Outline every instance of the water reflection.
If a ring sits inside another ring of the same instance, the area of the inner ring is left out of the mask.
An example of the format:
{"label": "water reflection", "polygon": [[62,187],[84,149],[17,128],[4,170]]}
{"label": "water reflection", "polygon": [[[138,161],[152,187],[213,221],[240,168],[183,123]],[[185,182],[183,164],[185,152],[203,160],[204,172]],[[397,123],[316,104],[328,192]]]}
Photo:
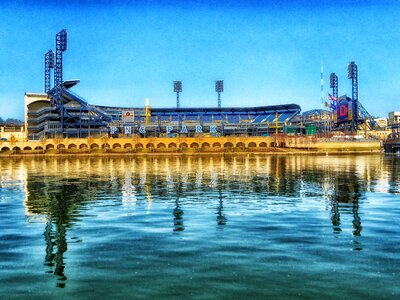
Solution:
{"label": "water reflection", "polygon": [[122,206],[127,210],[134,209],[140,212],[142,208],[148,213],[160,207],[167,207],[172,216],[168,216],[169,232],[184,234],[191,229],[190,216],[184,214],[185,209],[207,209],[220,230],[234,222],[225,216],[239,212],[245,217],[255,211],[260,214],[279,213],[289,214],[301,210],[317,211],[319,207],[326,207],[326,213],[323,217],[332,229],[332,234],[337,237],[346,234],[346,228],[350,227],[354,250],[362,250],[362,216],[361,209],[367,200],[365,195],[369,192],[377,192],[400,193],[400,158],[379,156],[270,156],[240,157],[177,157],[167,158],[153,157],[131,158],[75,158],[0,160],[0,187],[5,188],[24,186],[26,197],[24,202],[27,218],[41,216],[44,221],[43,225],[45,248],[44,263],[56,277],[58,287],[66,287],[68,269],[64,258],[68,248],[68,231],[86,217],[86,212],[95,202],[104,201]]}
{"label": "water reflection", "polygon": [[361,223],[361,218],[359,212],[359,207],[362,196],[362,188],[359,186],[364,184],[366,189],[368,189],[369,181],[359,181],[359,178],[353,178],[352,173],[345,173],[335,178],[335,185],[333,194],[329,202],[331,207],[331,219],[333,231],[334,234],[338,234],[342,231],[340,217],[340,209],[342,208],[344,213],[352,213],[352,223],[353,231],[352,229],[354,250],[362,250],[362,246],[357,237],[361,235],[362,228]]}
{"label": "water reflection", "polygon": [[173,218],[174,227],[173,231],[180,232],[178,231],[183,231],[185,228],[183,222],[183,215],[184,213],[180,206],[180,198],[182,195],[182,182],[178,182],[176,192],[175,208],[173,210],[174,220]]}
{"label": "water reflection", "polygon": [[222,229],[224,224],[225,226],[227,222],[226,216],[225,218],[223,211],[224,210],[223,205],[223,198],[221,190],[218,191],[219,196],[218,199],[219,197],[217,212],[217,224],[221,226]]}

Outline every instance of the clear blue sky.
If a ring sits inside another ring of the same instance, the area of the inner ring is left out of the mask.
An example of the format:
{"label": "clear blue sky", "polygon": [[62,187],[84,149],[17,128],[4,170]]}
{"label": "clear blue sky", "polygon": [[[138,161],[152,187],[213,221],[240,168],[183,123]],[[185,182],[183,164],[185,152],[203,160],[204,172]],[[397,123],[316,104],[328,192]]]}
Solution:
{"label": "clear blue sky", "polygon": [[359,99],[371,114],[383,117],[390,111],[400,111],[400,1],[279,1],[278,5],[270,1],[99,1],[43,1],[38,4],[33,1],[5,1],[0,4],[0,114],[2,118],[13,117],[23,119],[23,97],[25,92],[43,92],[44,54],[55,47],[55,34],[65,27],[68,31],[68,48],[64,55],[64,79],[80,79],[81,83],[72,89],[93,104],[140,107],[145,105],[145,98],[149,97],[151,107],[175,107],[175,96],[172,85],[173,80],[183,80],[181,107],[217,106],[217,97],[214,91],[214,79],[224,79],[225,90],[222,96],[222,106],[256,106],[289,103],[299,104],[303,111],[321,107],[320,92],[320,63],[324,64],[325,98],[329,90],[329,73],[334,72],[339,76],[339,94],[351,94],[351,84],[347,77],[347,62],[356,61],[359,69]]}

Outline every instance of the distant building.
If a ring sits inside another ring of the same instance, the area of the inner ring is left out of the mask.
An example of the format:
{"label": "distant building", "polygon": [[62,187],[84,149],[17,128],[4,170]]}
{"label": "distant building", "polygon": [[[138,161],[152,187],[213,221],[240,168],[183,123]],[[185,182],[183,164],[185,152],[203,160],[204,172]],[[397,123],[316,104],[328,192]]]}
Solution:
{"label": "distant building", "polygon": [[400,131],[400,112],[389,112],[389,114],[388,127],[392,129],[392,132],[396,132],[399,133]]}

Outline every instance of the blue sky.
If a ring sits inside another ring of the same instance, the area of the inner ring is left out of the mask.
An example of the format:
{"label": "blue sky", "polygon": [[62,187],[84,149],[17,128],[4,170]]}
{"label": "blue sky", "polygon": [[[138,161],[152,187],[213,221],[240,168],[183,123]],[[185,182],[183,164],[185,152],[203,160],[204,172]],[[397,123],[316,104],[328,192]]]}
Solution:
{"label": "blue sky", "polygon": [[183,80],[183,91],[180,98],[182,107],[217,106],[217,96],[214,90],[214,80],[224,79],[223,106],[257,106],[290,103],[300,104],[303,111],[321,107],[320,92],[320,66],[322,60],[324,65],[325,97],[329,91],[329,73],[334,72],[339,76],[339,94],[351,94],[351,82],[347,78],[347,63],[355,60],[359,69],[359,100],[371,114],[383,117],[390,111],[400,111],[400,77],[400,1],[280,1],[277,5],[270,1],[81,1],[71,0],[34,3],[37,1],[3,1],[0,7],[0,118],[14,117],[23,119],[23,97],[25,92],[43,92],[44,54],[55,47],[55,34],[65,27],[68,31],[68,48],[64,55],[64,79],[81,79],[81,83],[72,89],[93,104],[116,106],[143,107],[147,96],[152,107],[172,107],[177,104],[172,85],[173,80]]}

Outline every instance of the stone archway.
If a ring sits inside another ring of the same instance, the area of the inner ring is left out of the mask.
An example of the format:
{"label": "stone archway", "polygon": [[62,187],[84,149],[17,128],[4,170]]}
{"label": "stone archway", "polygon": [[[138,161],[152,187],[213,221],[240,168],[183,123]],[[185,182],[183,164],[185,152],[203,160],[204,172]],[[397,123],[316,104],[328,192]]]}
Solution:
{"label": "stone archway", "polygon": [[191,149],[198,149],[199,148],[199,144],[195,142],[193,143],[191,143],[190,146]]}
{"label": "stone archway", "polygon": [[170,143],[169,145],[168,143],[168,148],[171,149],[176,149],[177,147],[176,143]]}
{"label": "stone archway", "polygon": [[259,145],[259,147],[263,148],[267,147],[267,146],[266,142],[261,142]]}
{"label": "stone archway", "polygon": [[212,146],[214,146],[212,147],[217,149],[221,148],[221,144],[218,142],[215,142],[215,144],[214,142]]}
{"label": "stone archway", "polygon": [[202,142],[201,148],[204,149],[210,149],[211,146],[210,145],[208,142],[204,142],[203,144]]}
{"label": "stone archway", "polygon": [[237,149],[238,148],[244,149],[245,148],[245,144],[242,142],[238,142],[236,145]]}
{"label": "stone archway", "polygon": [[68,144],[68,149],[77,149],[77,146],[74,144],[70,144],[69,146]]}
{"label": "stone archway", "polygon": [[224,148],[233,148],[233,144],[231,142],[228,142],[224,143]]}
{"label": "stone archway", "polygon": [[55,148],[53,144],[47,144],[46,146],[46,150],[50,150]]}
{"label": "stone archway", "polygon": [[248,145],[249,148],[253,148],[257,147],[256,143],[254,142],[250,142]]}

